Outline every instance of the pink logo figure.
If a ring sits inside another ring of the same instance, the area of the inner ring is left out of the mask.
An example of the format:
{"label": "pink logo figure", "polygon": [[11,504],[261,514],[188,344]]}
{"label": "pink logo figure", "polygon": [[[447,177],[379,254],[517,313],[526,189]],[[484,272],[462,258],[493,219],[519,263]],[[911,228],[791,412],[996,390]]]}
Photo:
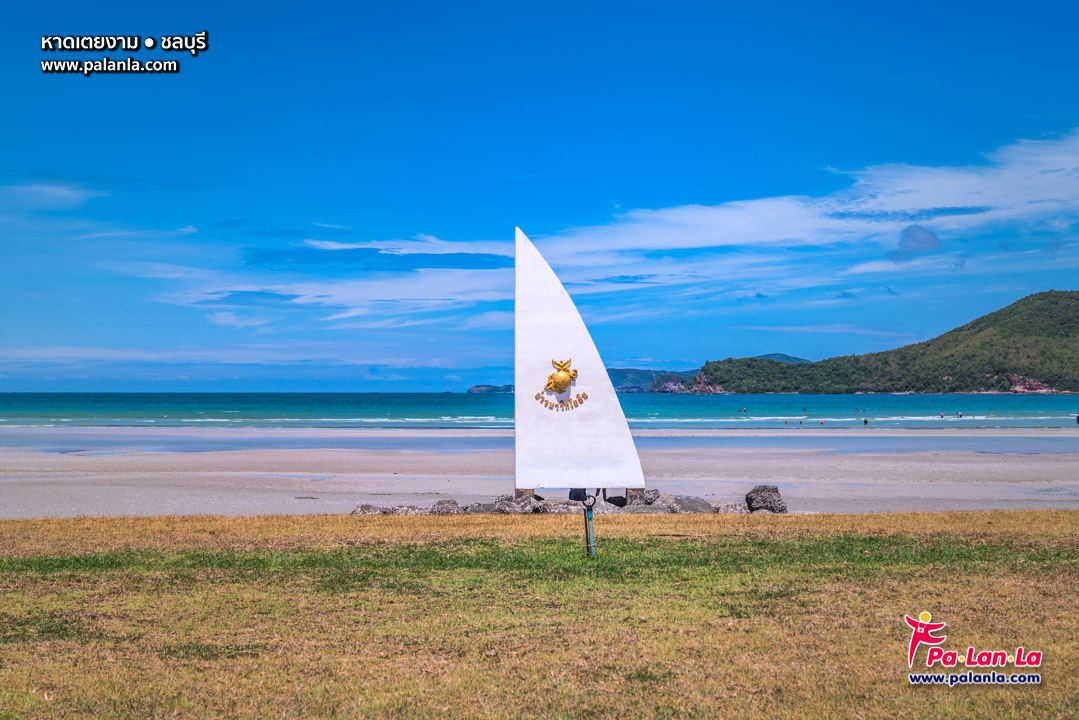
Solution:
{"label": "pink logo figure", "polygon": [[945,627],[946,623],[931,623],[932,614],[923,610],[919,615],[917,620],[909,616],[905,616],[905,621],[913,630],[909,645],[908,666],[913,668],[913,659],[918,648],[921,644],[938,645],[946,640],[947,636],[936,637],[931,634]]}

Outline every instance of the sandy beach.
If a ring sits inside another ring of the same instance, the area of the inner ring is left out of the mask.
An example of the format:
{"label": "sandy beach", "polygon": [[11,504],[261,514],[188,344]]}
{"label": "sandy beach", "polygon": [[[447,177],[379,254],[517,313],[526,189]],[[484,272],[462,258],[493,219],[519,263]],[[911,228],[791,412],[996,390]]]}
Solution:
{"label": "sandy beach", "polygon": [[[358,503],[427,505],[448,497],[461,502],[484,501],[513,490],[512,433],[503,430],[269,429],[4,428],[0,433],[0,518],[94,515],[131,516],[200,514],[233,515],[349,513]],[[663,492],[701,496],[713,501],[738,501],[757,483],[777,484],[793,512],[885,512],[1040,508],[1079,509],[1079,434],[1066,429],[828,431],[801,428],[795,431],[640,431],[635,434],[647,483]]]}

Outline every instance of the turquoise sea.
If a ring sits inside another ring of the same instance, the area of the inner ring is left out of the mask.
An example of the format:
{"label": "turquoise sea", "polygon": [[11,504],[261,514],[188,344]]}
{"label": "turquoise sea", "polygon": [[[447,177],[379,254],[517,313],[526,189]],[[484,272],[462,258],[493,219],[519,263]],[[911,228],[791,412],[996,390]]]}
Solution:
{"label": "turquoise sea", "polygon": [[[340,393],[0,393],[0,427],[68,427],[91,426],[149,427],[422,428],[511,428],[513,423],[513,396],[500,394]],[[711,395],[625,394],[618,396],[632,428],[752,429],[809,426],[832,428],[864,426],[895,428],[999,428],[1076,427],[1079,395],[1021,396],[1007,395]]]}

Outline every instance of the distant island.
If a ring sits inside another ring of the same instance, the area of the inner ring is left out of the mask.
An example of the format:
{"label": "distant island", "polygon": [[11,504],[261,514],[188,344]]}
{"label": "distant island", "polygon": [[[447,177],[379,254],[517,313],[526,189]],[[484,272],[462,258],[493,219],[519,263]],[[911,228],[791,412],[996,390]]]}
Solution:
{"label": "distant island", "polygon": [[466,392],[469,393],[507,393],[512,394],[514,391],[514,385],[512,384],[496,386],[494,385],[481,384],[470,387]]}
{"label": "distant island", "polygon": [[[1008,306],[930,340],[883,352],[835,357],[815,362],[780,353],[707,362],[698,370],[675,371],[611,368],[607,371],[617,392],[691,393],[696,394],[747,393],[1003,393],[1042,394],[1079,392],[1079,291],[1049,291],[1032,294]],[[513,386],[476,385],[467,392],[513,392]]]}

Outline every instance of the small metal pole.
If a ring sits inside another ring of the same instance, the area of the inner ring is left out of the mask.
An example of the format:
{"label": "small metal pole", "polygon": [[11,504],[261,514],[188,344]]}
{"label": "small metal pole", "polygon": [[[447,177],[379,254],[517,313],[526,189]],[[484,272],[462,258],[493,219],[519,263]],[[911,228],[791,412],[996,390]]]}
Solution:
{"label": "small metal pole", "polygon": [[596,500],[595,496],[588,495],[584,501],[585,529],[585,538],[586,550],[589,557],[595,557],[595,544],[593,526],[593,510]]}

